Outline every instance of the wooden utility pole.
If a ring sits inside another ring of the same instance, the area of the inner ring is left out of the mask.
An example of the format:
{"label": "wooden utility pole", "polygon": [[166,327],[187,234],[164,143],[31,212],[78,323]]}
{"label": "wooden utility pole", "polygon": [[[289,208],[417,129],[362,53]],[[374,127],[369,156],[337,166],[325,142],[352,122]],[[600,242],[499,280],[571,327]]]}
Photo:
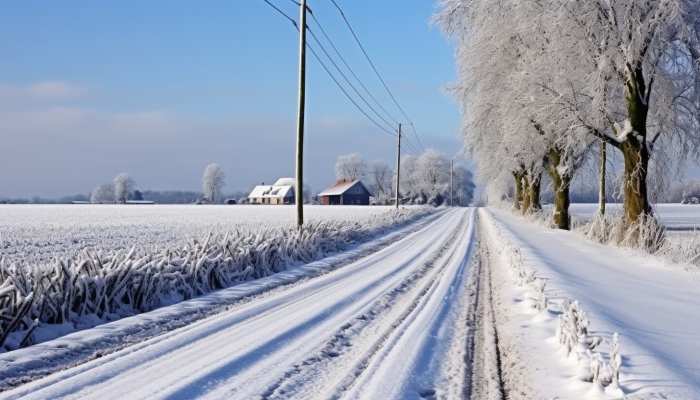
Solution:
{"label": "wooden utility pole", "polygon": [[297,137],[296,150],[296,179],[295,186],[296,220],[298,229],[303,225],[303,145],[305,114],[305,88],[306,66],[306,0],[300,0],[300,45],[299,68],[299,86],[298,109]]}
{"label": "wooden utility pole", "polygon": [[399,204],[399,196],[400,174],[400,169],[401,147],[401,130],[402,126],[400,122],[399,124],[398,135],[398,140],[397,163],[397,169],[396,192],[395,205],[398,210]]}
{"label": "wooden utility pole", "polygon": [[453,160],[451,160],[451,167],[450,186],[450,207],[454,206],[453,205]]}
{"label": "wooden utility pole", "polygon": [[600,174],[599,203],[599,211],[601,215],[605,215],[606,202],[605,204],[606,192],[606,142],[600,138],[600,164],[601,162],[600,170]]}

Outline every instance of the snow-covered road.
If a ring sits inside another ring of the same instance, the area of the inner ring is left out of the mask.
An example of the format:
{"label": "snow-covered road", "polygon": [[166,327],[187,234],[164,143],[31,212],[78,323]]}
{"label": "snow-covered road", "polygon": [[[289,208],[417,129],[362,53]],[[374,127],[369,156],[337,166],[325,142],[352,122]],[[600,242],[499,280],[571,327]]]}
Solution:
{"label": "snow-covered road", "polygon": [[471,375],[468,367],[470,327],[467,322],[474,307],[468,307],[478,276],[471,267],[471,254],[476,252],[475,213],[473,209],[456,209],[445,213],[433,223],[395,243],[339,269],[244,304],[232,306],[229,310],[184,327],[0,394],[0,398],[196,398],[411,398],[439,396],[459,397],[468,392]]}

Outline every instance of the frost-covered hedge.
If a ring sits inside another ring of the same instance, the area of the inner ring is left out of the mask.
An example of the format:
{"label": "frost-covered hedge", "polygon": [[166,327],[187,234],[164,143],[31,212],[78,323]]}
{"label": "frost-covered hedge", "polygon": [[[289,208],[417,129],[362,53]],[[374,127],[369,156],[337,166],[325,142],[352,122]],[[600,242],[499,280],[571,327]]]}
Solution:
{"label": "frost-covered hedge", "polygon": [[120,250],[89,251],[69,257],[56,256],[52,262],[45,264],[28,264],[24,261],[0,254],[0,352],[35,344],[34,331],[41,324],[70,325],[77,330],[150,310],[229,286],[236,282],[261,278],[283,270],[298,262],[308,263],[327,254],[344,250],[351,244],[365,241],[385,232],[395,229],[436,211],[432,206],[394,210],[354,222],[326,220],[308,223],[300,230],[288,228],[283,229],[237,230],[223,234],[211,234],[202,241],[192,240],[178,248],[151,249],[134,246],[128,251]]}

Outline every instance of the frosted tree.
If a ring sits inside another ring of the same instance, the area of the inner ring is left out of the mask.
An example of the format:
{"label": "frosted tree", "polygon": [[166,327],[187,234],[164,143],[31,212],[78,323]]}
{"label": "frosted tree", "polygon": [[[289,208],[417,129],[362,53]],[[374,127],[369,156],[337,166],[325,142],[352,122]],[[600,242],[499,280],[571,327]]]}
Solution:
{"label": "frosted tree", "polygon": [[402,199],[407,203],[441,205],[449,196],[450,161],[441,153],[434,149],[427,149],[426,152],[417,157],[410,155],[402,156],[401,165],[401,175],[400,190]]}
{"label": "frosted tree", "polygon": [[697,159],[700,148],[700,15],[700,0],[651,0],[640,2],[625,0],[597,0],[582,2],[551,0],[532,2],[505,0],[478,2],[463,0],[446,0],[440,3],[441,12],[433,18],[449,39],[457,40],[458,81],[448,89],[459,103],[464,114],[462,132],[466,152],[480,165],[480,180],[504,189],[504,174],[511,174],[515,180],[515,208],[527,209],[538,191],[540,170],[549,173],[555,186],[555,220],[560,227],[568,227],[568,188],[576,170],[596,140],[601,140],[623,153],[625,171],[623,185],[626,226],[632,226],[641,216],[650,214],[648,191],[650,177],[658,177],[651,185],[658,188],[666,187],[661,178],[671,170],[679,171],[686,162]]}
{"label": "frosted tree", "polygon": [[473,201],[475,186],[472,172],[462,165],[456,165],[454,168],[453,204],[457,206],[468,206]]}
{"label": "frosted tree", "polygon": [[225,174],[218,164],[214,163],[206,166],[202,179],[202,183],[204,198],[208,200],[211,204],[215,203],[220,195],[222,189],[225,185]]}
{"label": "frosted tree", "polygon": [[338,157],[335,166],[336,179],[355,180],[362,179],[365,177],[367,170],[367,165],[362,156],[357,153]]}
{"label": "frosted tree", "polygon": [[700,151],[700,9],[699,0],[649,0],[642,2],[623,0],[594,0],[596,1],[564,3],[559,20],[572,23],[587,35],[578,40],[587,44],[590,57],[598,67],[589,78],[591,89],[604,115],[603,123],[581,116],[581,120],[593,134],[620,151],[624,158],[624,174],[623,183],[625,218],[628,225],[636,222],[640,216],[650,214],[647,179],[653,166],[650,162],[653,156],[657,164],[673,158],[682,165],[689,159],[696,159]]}
{"label": "frosted tree", "polygon": [[450,177],[450,161],[441,153],[434,149],[429,149],[419,156],[417,161],[418,167],[417,171],[419,175],[420,184],[426,192],[434,193],[442,191],[447,187]]}
{"label": "frosted tree", "polygon": [[117,203],[125,204],[132,194],[136,186],[136,182],[130,175],[126,173],[122,173],[117,176],[114,180],[114,196]]}
{"label": "frosted tree", "polygon": [[94,204],[111,204],[115,203],[115,192],[113,184],[105,184],[96,187],[93,191],[91,195],[90,202]]}
{"label": "frosted tree", "polygon": [[370,184],[374,189],[376,197],[385,196],[391,196],[392,174],[392,170],[388,163],[381,160],[375,160],[369,164],[369,176]]}

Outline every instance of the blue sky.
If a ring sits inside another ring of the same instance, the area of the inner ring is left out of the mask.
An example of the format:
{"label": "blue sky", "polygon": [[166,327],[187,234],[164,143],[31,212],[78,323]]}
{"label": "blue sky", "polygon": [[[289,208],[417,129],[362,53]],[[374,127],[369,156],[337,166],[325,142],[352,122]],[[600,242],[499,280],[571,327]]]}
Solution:
{"label": "blue sky", "polygon": [[[227,174],[227,191],[246,190],[258,183],[293,174],[297,87],[298,33],[289,22],[261,0],[187,1],[99,1],[0,1],[0,125],[4,145],[0,147],[0,174],[0,197],[56,196],[87,192],[124,171],[132,174],[141,189],[198,189],[205,165],[217,161]],[[439,90],[455,78],[452,46],[427,21],[433,11],[433,1],[399,1],[337,0],[382,76],[417,129],[424,147],[434,147],[453,157],[462,146],[455,136],[461,120],[457,106]],[[395,162],[395,139],[374,126],[348,101],[309,52],[307,83],[307,130],[305,176],[316,192],[321,190],[333,180],[333,162],[341,155],[359,151],[367,160],[380,159]],[[406,121],[376,78],[330,0],[309,0],[309,6],[348,62],[377,99],[397,120]],[[298,20],[299,8],[289,0],[270,1]],[[313,20],[309,21],[312,31],[321,36]]]}

